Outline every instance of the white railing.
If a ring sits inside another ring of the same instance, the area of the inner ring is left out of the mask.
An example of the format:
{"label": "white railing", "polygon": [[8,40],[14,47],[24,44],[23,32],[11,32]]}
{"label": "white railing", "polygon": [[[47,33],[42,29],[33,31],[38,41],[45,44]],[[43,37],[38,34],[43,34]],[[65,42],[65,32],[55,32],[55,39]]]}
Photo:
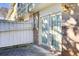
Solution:
{"label": "white railing", "polygon": [[1,31],[5,31],[18,30],[27,30],[32,29],[32,24],[26,23],[0,23],[0,33]]}
{"label": "white railing", "polygon": [[9,46],[22,44],[33,43],[33,29],[32,31],[33,27],[32,29],[33,25],[32,27],[32,22],[27,21],[29,22],[0,22],[0,47],[4,47]]}

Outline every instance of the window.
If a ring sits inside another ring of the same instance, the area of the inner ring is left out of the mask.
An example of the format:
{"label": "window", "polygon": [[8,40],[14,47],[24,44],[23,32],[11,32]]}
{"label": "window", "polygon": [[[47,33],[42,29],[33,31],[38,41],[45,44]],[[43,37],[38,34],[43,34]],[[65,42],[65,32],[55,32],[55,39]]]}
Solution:
{"label": "window", "polygon": [[32,12],[33,8],[35,7],[35,4],[31,3],[28,5],[28,12]]}

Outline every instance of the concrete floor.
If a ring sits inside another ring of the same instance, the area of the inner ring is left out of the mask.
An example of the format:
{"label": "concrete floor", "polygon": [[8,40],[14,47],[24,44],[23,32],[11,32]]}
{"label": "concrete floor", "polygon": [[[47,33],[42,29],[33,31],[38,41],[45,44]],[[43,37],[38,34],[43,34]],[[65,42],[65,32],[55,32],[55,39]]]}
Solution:
{"label": "concrete floor", "polygon": [[31,45],[33,46],[24,47],[16,48],[12,48],[5,50],[0,50],[0,56],[52,56],[52,54],[48,51],[42,48],[35,45]]}

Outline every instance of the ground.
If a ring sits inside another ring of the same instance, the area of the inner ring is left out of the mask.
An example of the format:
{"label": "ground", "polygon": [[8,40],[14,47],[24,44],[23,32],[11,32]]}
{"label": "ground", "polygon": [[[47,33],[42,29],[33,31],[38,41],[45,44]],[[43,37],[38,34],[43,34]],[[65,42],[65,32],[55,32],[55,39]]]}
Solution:
{"label": "ground", "polygon": [[52,56],[51,52],[48,51],[42,48],[35,45],[30,45],[32,46],[25,47],[13,48],[2,50],[0,50],[0,56]]}

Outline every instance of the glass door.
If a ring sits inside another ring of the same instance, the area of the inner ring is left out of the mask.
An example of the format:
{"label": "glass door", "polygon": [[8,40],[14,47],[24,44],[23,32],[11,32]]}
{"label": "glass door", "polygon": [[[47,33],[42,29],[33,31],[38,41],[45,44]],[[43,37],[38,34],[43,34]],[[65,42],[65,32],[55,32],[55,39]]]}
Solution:
{"label": "glass door", "polygon": [[59,13],[60,14],[52,15],[50,17],[50,25],[51,27],[50,31],[52,32],[50,32],[52,40],[52,43],[51,43],[54,48],[58,50],[61,50],[61,42],[62,40],[61,41],[62,37],[61,31],[62,29],[61,23],[62,24],[61,22],[62,18],[61,19],[61,14]]}
{"label": "glass door", "polygon": [[61,41],[62,37],[61,30],[62,26],[61,28],[61,23],[62,17],[61,19],[61,14],[60,13],[55,15],[50,15],[42,17],[42,30],[41,34],[42,44],[45,45],[50,46],[48,47],[54,48],[58,50],[62,49],[61,48],[61,43],[62,39]]}
{"label": "glass door", "polygon": [[45,46],[46,45],[48,44],[49,34],[49,16],[44,16],[46,17],[42,17],[42,42]]}

